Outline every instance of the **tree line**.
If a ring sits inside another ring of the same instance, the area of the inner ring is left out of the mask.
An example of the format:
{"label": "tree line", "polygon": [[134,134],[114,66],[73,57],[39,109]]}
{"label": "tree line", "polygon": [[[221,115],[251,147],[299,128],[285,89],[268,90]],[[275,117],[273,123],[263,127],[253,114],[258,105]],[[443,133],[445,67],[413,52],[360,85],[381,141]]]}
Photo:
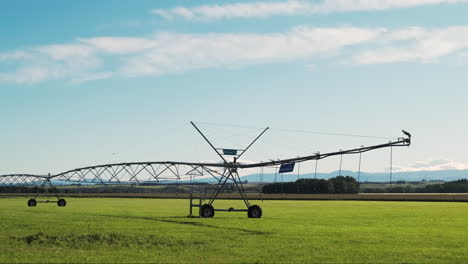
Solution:
{"label": "tree line", "polygon": [[417,187],[409,185],[404,186],[400,186],[381,188],[366,188],[360,191],[366,193],[387,193],[391,192],[392,193],[468,193],[468,179],[459,179],[461,180],[452,181],[439,184],[429,184],[425,186]]}
{"label": "tree line", "polygon": [[332,178],[328,179],[299,179],[294,182],[278,183],[273,183],[264,185],[262,189],[263,193],[287,193],[310,194],[353,194],[358,193],[359,189],[359,185],[357,181],[353,177],[347,176],[339,176]]}
{"label": "tree line", "polygon": [[[404,182],[398,182],[398,186],[382,188],[360,188],[358,183],[353,177],[347,176],[339,176],[329,179],[300,179],[294,182],[276,183],[265,184],[262,188],[262,193],[287,193],[310,194],[351,194],[360,192],[367,193],[468,193],[468,179],[463,179],[449,182],[419,186],[404,185]],[[160,188],[148,188],[142,187],[138,188],[137,186],[61,186],[57,187],[58,193],[162,193],[189,192],[190,190],[182,186],[170,185]],[[0,193],[54,193],[56,188],[45,187],[21,186],[0,186]],[[234,191],[234,186],[224,186],[223,192],[230,192]],[[196,188],[197,192],[209,190],[202,188]],[[204,184],[200,186],[208,186],[208,184]],[[214,185],[209,186],[214,188]]]}

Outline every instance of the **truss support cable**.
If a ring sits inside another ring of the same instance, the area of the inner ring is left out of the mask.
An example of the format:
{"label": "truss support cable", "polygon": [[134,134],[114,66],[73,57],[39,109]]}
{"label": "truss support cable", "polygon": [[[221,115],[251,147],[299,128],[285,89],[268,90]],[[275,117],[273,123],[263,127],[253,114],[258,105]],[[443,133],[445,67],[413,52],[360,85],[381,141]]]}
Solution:
{"label": "truss support cable", "polygon": [[264,174],[264,167],[261,167],[261,178],[260,180],[263,184]]}
{"label": "truss support cable", "polygon": [[282,172],[281,177],[281,193],[284,193],[284,179],[283,181],[284,177],[283,175],[284,175]]}
{"label": "truss support cable", "polygon": [[362,157],[362,153],[359,153],[359,159],[358,174],[358,184],[361,176],[361,165]]}
{"label": "truss support cable", "polygon": [[192,197],[192,195],[194,191],[194,190],[195,174],[191,174],[193,175],[190,175],[191,188],[190,193],[190,197]]}
{"label": "truss support cable", "polygon": [[392,172],[393,156],[393,148],[394,147],[390,146],[390,191],[391,193],[393,189],[392,188],[392,175],[393,177]]}
{"label": "truss support cable", "polygon": [[[335,133],[328,132],[324,131],[312,131],[308,130],[290,129],[274,128],[273,126],[272,130],[293,133],[302,133],[315,134],[332,136],[336,136],[357,137],[364,138],[385,139],[394,139],[393,137],[385,136],[363,135],[357,134]],[[202,124],[213,126],[222,127],[230,127],[248,129],[263,129],[263,128],[252,126],[247,126],[232,124],[221,123],[205,122],[197,121],[197,123]]]}
{"label": "truss support cable", "polygon": [[[343,176],[341,175],[342,173],[342,166],[343,154],[341,154],[340,157],[340,162],[339,171],[339,175],[337,176]],[[341,149],[340,151],[342,151]]]}
{"label": "truss support cable", "polygon": [[361,169],[362,153],[359,153],[359,158],[358,173],[357,179],[358,185],[358,193],[360,189],[360,179]]}
{"label": "truss support cable", "polygon": [[276,164],[275,169],[275,176],[274,181],[276,184],[277,181],[278,167]]}
{"label": "truss support cable", "polygon": [[317,159],[315,163],[315,171],[314,178],[317,179],[317,175],[318,161],[320,160]]}
{"label": "truss support cable", "polygon": [[[264,183],[263,182],[263,167],[260,167],[259,182],[259,183]],[[262,191],[262,185],[260,184],[259,186],[258,193],[259,191],[259,195]]]}
{"label": "truss support cable", "polygon": [[276,164],[275,169],[275,177],[274,181],[275,185],[274,183],[275,189],[275,193],[277,190],[276,191],[277,185],[277,183],[276,185],[277,181],[278,167]]}
{"label": "truss support cable", "polygon": [[300,174],[300,164],[301,164],[299,161],[298,165],[298,169],[297,180],[299,180]]}

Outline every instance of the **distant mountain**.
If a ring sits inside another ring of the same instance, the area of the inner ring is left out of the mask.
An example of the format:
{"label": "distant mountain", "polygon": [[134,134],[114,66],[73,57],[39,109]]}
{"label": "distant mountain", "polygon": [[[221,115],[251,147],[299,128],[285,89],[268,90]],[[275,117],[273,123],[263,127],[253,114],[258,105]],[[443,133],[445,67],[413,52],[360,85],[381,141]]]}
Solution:
{"label": "distant mountain", "polygon": [[[449,181],[468,178],[468,170],[442,170],[440,171],[424,171],[402,172],[394,172],[392,175],[392,181],[397,181],[401,180],[408,181],[436,180]],[[375,173],[361,172],[359,179],[362,182],[366,181],[375,182],[388,182],[390,179],[390,175],[388,172],[384,173]],[[280,181],[288,182],[297,180],[299,175],[295,174],[275,174],[263,174],[263,182],[275,182],[273,181],[282,182]],[[322,179],[326,179],[338,176],[339,171],[334,171],[329,173],[317,173],[317,178]],[[242,180],[246,180],[249,182],[260,182],[260,174],[253,174],[241,177]],[[343,170],[340,175],[347,176],[351,176],[357,179],[358,177],[358,172]],[[314,178],[314,173],[310,173],[308,174],[301,174],[299,178]]]}

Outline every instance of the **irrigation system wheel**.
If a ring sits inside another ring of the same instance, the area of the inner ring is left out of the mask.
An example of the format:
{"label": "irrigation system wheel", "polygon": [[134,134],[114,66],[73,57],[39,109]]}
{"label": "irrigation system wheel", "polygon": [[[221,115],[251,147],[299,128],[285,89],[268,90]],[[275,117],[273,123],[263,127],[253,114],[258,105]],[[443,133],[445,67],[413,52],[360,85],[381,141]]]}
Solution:
{"label": "irrigation system wheel", "polygon": [[37,205],[37,201],[34,199],[29,199],[28,202],[28,206],[32,207]]}
{"label": "irrigation system wheel", "polygon": [[256,205],[253,205],[248,208],[248,217],[251,218],[261,218],[262,214],[262,210],[260,206]]}
{"label": "irrigation system wheel", "polygon": [[57,201],[57,205],[62,207],[65,206],[66,206],[66,202],[65,199],[60,199]]}
{"label": "irrigation system wheel", "polygon": [[204,204],[200,209],[200,216],[206,218],[211,218],[213,217],[215,212],[213,206],[209,204]]}

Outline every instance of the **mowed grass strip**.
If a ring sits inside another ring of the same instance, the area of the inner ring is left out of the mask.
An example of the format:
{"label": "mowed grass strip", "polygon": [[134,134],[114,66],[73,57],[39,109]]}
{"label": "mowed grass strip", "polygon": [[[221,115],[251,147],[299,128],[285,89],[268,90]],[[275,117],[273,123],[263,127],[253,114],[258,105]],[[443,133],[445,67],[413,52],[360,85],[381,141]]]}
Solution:
{"label": "mowed grass strip", "polygon": [[[327,201],[253,201],[264,209],[264,217],[260,219],[248,219],[246,213],[233,213],[219,212],[211,219],[187,218],[189,200],[163,199],[83,198],[67,198],[67,207],[59,207],[54,204],[40,204],[32,208],[26,207],[26,198],[1,198],[0,203],[0,263],[207,263],[434,263],[468,263],[468,203],[422,202]],[[215,208],[243,207],[242,201],[215,201]]]}

